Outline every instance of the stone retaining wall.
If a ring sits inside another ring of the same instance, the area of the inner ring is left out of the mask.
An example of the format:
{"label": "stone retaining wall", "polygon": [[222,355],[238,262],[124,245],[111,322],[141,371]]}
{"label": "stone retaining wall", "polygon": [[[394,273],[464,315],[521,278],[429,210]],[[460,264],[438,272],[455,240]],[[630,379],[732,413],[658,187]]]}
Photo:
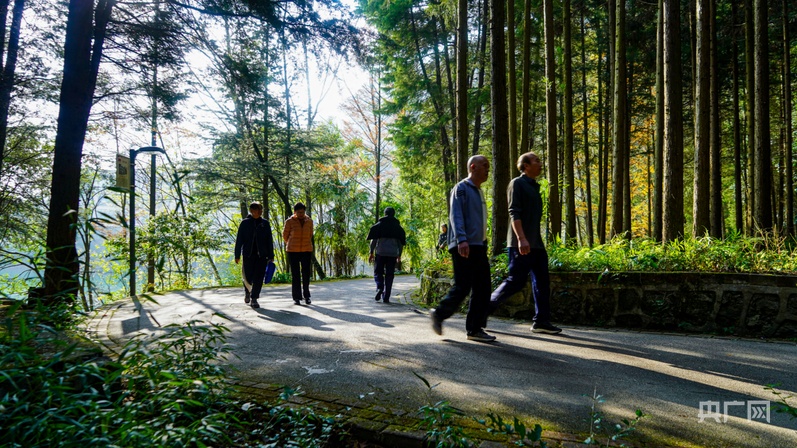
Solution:
{"label": "stone retaining wall", "polygon": [[[554,322],[564,324],[705,332],[751,336],[791,338],[797,337],[797,276],[783,276],[748,274],[734,274],[631,272],[601,274],[593,272],[551,272],[552,299],[551,303]],[[509,300],[495,315],[525,319],[533,318],[533,305],[530,284]],[[443,296],[452,283],[450,279],[421,277],[421,299],[432,305]]]}

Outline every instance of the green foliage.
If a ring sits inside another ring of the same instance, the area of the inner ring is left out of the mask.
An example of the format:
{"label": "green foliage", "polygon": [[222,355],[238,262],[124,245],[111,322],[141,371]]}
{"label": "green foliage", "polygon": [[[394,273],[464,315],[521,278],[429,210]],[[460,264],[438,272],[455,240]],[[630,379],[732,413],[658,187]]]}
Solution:
{"label": "green foliage", "polygon": [[220,361],[230,354],[225,338],[228,331],[223,325],[192,321],[184,325],[172,325],[155,334],[135,337],[126,346],[115,362],[100,356],[96,349],[87,350],[84,343],[70,341],[63,330],[70,325],[71,310],[63,308],[23,311],[18,304],[6,310],[5,324],[0,331],[0,444],[10,447],[98,447],[119,446],[130,447],[243,446],[251,444],[270,447],[296,446],[307,447],[338,446],[346,434],[336,419],[319,415],[309,408],[301,409],[285,404],[297,391],[286,389],[276,405],[241,403],[233,398],[226,373]]}
{"label": "green foliage", "polygon": [[775,411],[779,413],[784,413],[790,416],[791,419],[797,419],[797,407],[793,406],[789,401],[795,397],[776,388],[781,385],[779,384],[766,385],[765,390],[771,391],[777,398]]}
{"label": "green foliage", "polygon": [[53,446],[54,440],[60,446],[201,446],[224,443],[229,422],[225,409],[217,404],[227,391],[221,368],[213,361],[229,352],[223,344],[225,328],[219,325],[203,327],[194,322],[181,326],[168,327],[165,333],[155,336],[135,338],[128,343],[118,362],[104,362],[97,355],[66,339],[58,329],[43,322],[40,313],[24,312],[15,307],[9,311],[0,346],[0,392],[0,428],[0,445],[18,447]]}
{"label": "green foliage", "polygon": [[637,238],[629,240],[618,236],[608,243],[591,248],[583,247],[571,247],[558,243],[548,245],[549,263],[552,270],[564,271],[676,271],[721,272],[742,272],[784,274],[797,274],[797,256],[793,243],[783,238],[764,239],[744,237],[737,234],[733,234],[724,240],[707,237],[672,241],[664,244],[648,238]]}
{"label": "green foliage", "polygon": [[328,417],[319,414],[309,407],[297,408],[287,402],[294,396],[299,395],[301,391],[285,387],[281,395],[278,403],[271,407],[263,407],[247,403],[242,406],[248,417],[247,429],[250,433],[246,436],[255,440],[258,446],[278,448],[285,447],[297,447],[318,448],[328,446],[340,446],[346,435],[341,423],[334,417]]}
{"label": "green foliage", "polygon": [[452,406],[446,401],[439,401],[435,402],[432,396],[433,389],[440,383],[432,385],[423,377],[415,372],[412,373],[423,382],[427,390],[427,395],[429,400],[429,404],[422,406],[418,412],[421,418],[420,428],[426,431],[427,438],[433,442],[433,446],[440,448],[468,448],[473,446],[473,442],[466,436],[462,427],[458,425],[454,422],[454,418],[464,416],[464,412]]}
{"label": "green foliage", "polygon": [[[642,410],[635,410],[635,416],[632,420],[622,419],[620,423],[612,423],[606,420],[605,414],[597,408],[599,405],[605,402],[604,397],[595,390],[590,398],[591,402],[590,421],[590,436],[583,443],[590,445],[600,445],[598,438],[605,437],[606,441],[604,446],[608,447],[622,439],[627,437],[636,430],[637,425],[640,421],[647,416]],[[621,442],[619,446],[627,446]]]}
{"label": "green foliage", "polygon": [[204,256],[206,250],[220,249],[224,240],[215,233],[210,231],[210,227],[197,218],[190,216],[182,216],[175,214],[163,212],[148,220],[141,232],[136,234],[137,254],[140,254],[139,262],[144,263],[146,259],[146,254],[151,251],[156,261],[155,268],[157,274],[161,281],[161,287],[168,285],[173,288],[190,288],[195,261],[200,257]]}
{"label": "green foliage", "polygon": [[487,416],[489,422],[485,420],[475,420],[488,427],[488,432],[504,434],[515,439],[513,442],[516,446],[532,446],[536,443],[543,448],[547,447],[547,443],[541,440],[542,436],[542,428],[539,424],[535,424],[533,429],[530,430],[526,425],[515,416],[512,423],[506,421],[499,415],[490,412]]}

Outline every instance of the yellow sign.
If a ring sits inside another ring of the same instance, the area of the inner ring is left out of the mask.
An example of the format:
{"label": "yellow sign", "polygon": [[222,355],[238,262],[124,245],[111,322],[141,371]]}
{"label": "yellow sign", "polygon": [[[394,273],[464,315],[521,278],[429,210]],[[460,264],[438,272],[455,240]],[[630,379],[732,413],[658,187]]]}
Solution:
{"label": "yellow sign", "polygon": [[129,157],[121,155],[116,155],[116,187],[128,189],[130,188],[130,161]]}

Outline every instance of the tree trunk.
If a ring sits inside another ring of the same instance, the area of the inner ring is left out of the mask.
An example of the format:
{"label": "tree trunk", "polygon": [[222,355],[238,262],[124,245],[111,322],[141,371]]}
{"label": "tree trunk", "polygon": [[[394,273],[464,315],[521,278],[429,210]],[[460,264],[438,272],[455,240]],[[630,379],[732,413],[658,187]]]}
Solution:
{"label": "tree trunk", "polygon": [[680,0],[663,0],[664,52],[664,115],[665,119],[663,152],[664,156],[663,203],[663,219],[662,240],[666,242],[682,238],[684,231],[683,196],[683,105],[682,101],[680,19]]}
{"label": "tree trunk", "polygon": [[785,176],[786,180],[785,191],[785,200],[786,204],[785,217],[785,233],[788,237],[794,235],[794,194],[793,161],[792,111],[791,72],[791,57],[790,53],[791,45],[789,31],[789,6],[787,0],[782,0],[783,51],[783,91],[784,113],[784,142],[786,162],[785,163]]}
{"label": "tree trunk", "polygon": [[624,204],[626,172],[625,174],[626,145],[627,139],[626,135],[627,85],[625,39],[625,1],[617,1],[615,16],[616,23],[615,40],[613,107],[613,132],[612,136],[613,154],[613,168],[612,183],[613,187],[612,202],[612,222],[611,237],[624,234]]}
{"label": "tree trunk", "polygon": [[574,154],[573,131],[573,94],[572,59],[572,35],[571,12],[571,0],[563,0],[563,15],[564,53],[563,57],[564,67],[565,88],[563,101],[564,129],[564,158],[563,162],[565,174],[565,206],[566,210],[565,227],[565,235],[564,239],[567,244],[575,243],[576,231],[575,189]]}
{"label": "tree trunk", "polygon": [[599,48],[596,75],[598,83],[598,167],[599,202],[598,203],[598,220],[597,229],[599,244],[605,244],[606,240],[606,232],[608,189],[608,181],[607,162],[604,127],[605,123],[604,97],[603,78],[603,56]]}
{"label": "tree trunk", "polygon": [[656,241],[661,241],[662,237],[662,213],[663,205],[662,201],[663,165],[664,110],[664,72],[663,53],[664,45],[663,22],[663,0],[658,0],[657,34],[656,75],[656,119],[654,157],[653,215],[652,236]]}
{"label": "tree trunk", "polygon": [[559,197],[559,168],[557,146],[557,131],[556,102],[555,51],[555,36],[553,12],[553,0],[543,0],[544,6],[544,26],[546,55],[545,60],[546,112],[546,146],[548,161],[548,172],[549,190],[548,194],[550,223],[551,229],[550,239],[555,239],[561,237],[562,212]]}
{"label": "tree trunk", "polygon": [[[510,0],[506,2],[507,30],[507,53],[509,93],[508,100],[509,130],[509,145],[510,151],[508,159],[512,163],[518,159],[517,106],[517,68],[515,50],[516,46],[515,41],[515,0]],[[510,162],[508,167],[508,175],[510,179],[516,171]]]}
{"label": "tree trunk", "polygon": [[594,245],[591,179],[591,168],[589,140],[588,102],[587,95],[588,87],[586,77],[587,70],[586,59],[586,41],[585,20],[586,0],[582,0],[580,12],[581,40],[582,89],[583,120],[583,140],[584,162],[585,189],[584,193],[586,210],[586,221],[585,225],[586,229],[587,243],[590,248]]}
{"label": "tree trunk", "polygon": [[[16,65],[19,47],[19,42],[21,23],[25,4],[25,0],[15,0],[13,9],[11,26],[8,33],[9,38],[7,48],[0,45],[0,63],[3,63],[0,73],[0,176],[2,175],[2,171],[8,132],[8,118],[12,89],[13,91]],[[4,40],[6,34],[5,22],[7,14],[8,0],[4,0],[2,11],[2,27],[0,27],[0,31]],[[1,59],[5,54],[5,60]]]}
{"label": "tree trunk", "polygon": [[757,231],[754,219],[757,197],[755,189],[756,182],[755,159],[756,150],[755,145],[755,70],[754,56],[755,50],[754,44],[755,36],[753,13],[753,0],[745,0],[745,51],[746,87],[747,93],[746,97],[747,145],[748,187],[748,235],[755,235]]}
{"label": "tree trunk", "polygon": [[493,200],[492,213],[493,219],[492,246],[493,254],[497,255],[503,252],[509,223],[508,208],[506,192],[509,181],[509,172],[506,168],[509,163],[509,139],[507,126],[508,118],[506,95],[506,69],[504,31],[504,23],[505,13],[503,0],[491,0],[491,62],[492,84],[491,94],[492,112],[492,135],[493,141],[492,148],[493,170]]}
{"label": "tree trunk", "polygon": [[[521,122],[520,120],[521,132],[519,154],[524,154],[529,151],[530,143],[529,137],[530,127],[529,117],[531,104],[530,105],[531,63],[531,0],[525,0],[523,17],[524,29],[523,35],[522,78],[521,113]],[[516,158],[510,162],[516,162]]]}
{"label": "tree trunk", "polygon": [[769,103],[769,61],[767,32],[768,20],[767,0],[754,0],[755,90],[755,132],[754,136],[755,158],[755,187],[756,199],[754,213],[754,221],[756,230],[766,235],[770,233],[773,228],[771,192],[772,186]]}
{"label": "tree trunk", "polygon": [[71,0],[69,4],[64,51],[64,66],[53,160],[52,181],[47,228],[47,261],[45,269],[45,296],[51,298],[76,292],[78,267],[77,252],[75,246],[76,234],[73,226],[78,208],[82,150],[87,128],[108,23],[116,0],[100,0],[95,9],[93,0]]}
{"label": "tree trunk", "polygon": [[[732,103],[734,155],[734,183],[735,221],[736,231],[740,234],[744,234],[743,188],[742,179],[742,173],[741,134],[739,110],[739,68],[738,60],[739,56],[738,39],[734,26],[732,33],[733,46],[732,63]],[[735,24],[737,19],[738,14],[736,1],[731,1],[732,9],[732,23]]]}
{"label": "tree trunk", "polygon": [[710,20],[709,24],[710,36],[710,68],[711,72],[710,91],[710,111],[711,115],[710,130],[710,160],[711,182],[710,188],[711,202],[710,210],[711,236],[715,238],[722,238],[724,218],[722,202],[722,151],[719,92],[720,86],[718,69],[716,9],[717,0],[710,0]]}
{"label": "tree trunk", "polygon": [[467,21],[468,5],[468,0],[458,0],[457,56],[457,90],[456,94],[457,108],[457,120],[458,124],[457,131],[457,161],[458,175],[460,179],[467,176],[468,142],[468,103],[467,99],[468,89],[467,77],[468,55],[467,46],[468,48],[468,25]]}
{"label": "tree trunk", "polygon": [[710,118],[710,26],[709,21],[710,13],[709,0],[698,0],[696,8],[696,17],[697,21],[695,29],[696,38],[695,61],[696,78],[695,99],[695,133],[694,180],[693,211],[693,237],[701,237],[709,233],[710,227],[709,213],[710,177],[710,136],[709,132]]}
{"label": "tree trunk", "polygon": [[[486,44],[488,37],[489,9],[487,5],[487,0],[483,0],[482,4],[481,35],[479,42],[480,49],[479,52],[479,71],[477,92],[481,92],[484,86],[485,73],[486,69]],[[480,100],[476,102],[476,108],[474,120],[472,155],[475,155],[479,153],[481,131],[482,125],[482,104]],[[467,176],[467,157],[465,157],[458,166],[459,173],[458,178],[463,178]]]}

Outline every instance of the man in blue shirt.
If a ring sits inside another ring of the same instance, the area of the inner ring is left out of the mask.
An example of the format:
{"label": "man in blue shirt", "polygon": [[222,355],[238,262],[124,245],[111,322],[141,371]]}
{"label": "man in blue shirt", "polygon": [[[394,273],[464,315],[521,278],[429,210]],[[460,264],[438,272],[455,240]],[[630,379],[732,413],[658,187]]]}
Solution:
{"label": "man in blue shirt", "polygon": [[491,288],[490,269],[487,251],[487,216],[486,203],[480,185],[487,180],[489,173],[489,162],[485,156],[475,155],[468,160],[469,177],[459,182],[452,190],[449,221],[448,246],[453,258],[454,284],[436,309],[431,310],[432,328],[438,335],[442,335],[442,322],[456,312],[468,294],[472,290],[466,321],[467,339],[481,342],[493,342],[496,338],[483,330],[489,313],[489,301]]}
{"label": "man in blue shirt", "polygon": [[541,224],[543,207],[539,183],[535,180],[542,170],[542,163],[536,154],[529,152],[520,156],[516,166],[522,174],[510,181],[507,191],[510,220],[510,226],[507,236],[507,245],[509,249],[509,276],[493,293],[490,300],[490,313],[496,309],[507,299],[522,289],[530,275],[535,306],[535,314],[531,331],[537,333],[555,334],[560,333],[561,329],[551,324],[550,303],[550,285],[547,253],[541,235]]}

